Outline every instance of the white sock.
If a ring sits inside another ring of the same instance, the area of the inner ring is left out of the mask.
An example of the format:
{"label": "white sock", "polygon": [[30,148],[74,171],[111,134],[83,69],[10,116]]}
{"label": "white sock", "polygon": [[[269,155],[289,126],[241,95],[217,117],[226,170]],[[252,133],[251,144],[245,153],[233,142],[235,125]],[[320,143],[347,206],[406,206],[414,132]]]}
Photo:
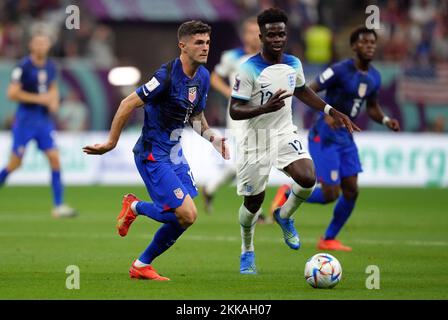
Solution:
{"label": "white sock", "polygon": [[138,259],[134,262],[134,266],[139,268],[148,266],[151,264],[147,264],[142,262]]}
{"label": "white sock", "polygon": [[291,188],[291,192],[287,200],[281,208],[280,211],[280,217],[284,219],[286,218],[290,218],[295,212],[300,205],[307,200],[307,199],[312,193],[315,187],[308,188],[304,188],[298,184],[294,182]]}
{"label": "white sock", "polygon": [[254,251],[254,246],[253,242],[255,227],[259,215],[262,211],[261,208],[254,214],[252,213],[242,204],[239,210],[239,222],[241,227],[242,247],[242,253],[249,251]]}
{"label": "white sock", "polygon": [[131,209],[135,215],[138,215],[137,208],[136,210],[136,206],[138,202],[139,201],[133,201],[131,205]]}

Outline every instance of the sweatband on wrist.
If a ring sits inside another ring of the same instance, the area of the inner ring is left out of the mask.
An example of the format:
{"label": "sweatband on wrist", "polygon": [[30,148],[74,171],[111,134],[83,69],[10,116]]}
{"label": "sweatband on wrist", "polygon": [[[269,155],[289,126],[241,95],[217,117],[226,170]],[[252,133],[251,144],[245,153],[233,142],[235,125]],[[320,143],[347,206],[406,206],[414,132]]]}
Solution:
{"label": "sweatband on wrist", "polygon": [[324,113],[328,115],[330,115],[330,111],[333,107],[328,104],[326,104],[324,108]]}

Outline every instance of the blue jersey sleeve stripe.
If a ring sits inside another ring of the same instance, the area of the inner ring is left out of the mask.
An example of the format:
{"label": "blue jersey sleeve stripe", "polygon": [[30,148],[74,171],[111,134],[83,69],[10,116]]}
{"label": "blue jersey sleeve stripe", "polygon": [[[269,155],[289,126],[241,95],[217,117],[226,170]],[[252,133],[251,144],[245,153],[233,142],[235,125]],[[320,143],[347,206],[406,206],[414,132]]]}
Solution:
{"label": "blue jersey sleeve stripe", "polygon": [[231,97],[237,99],[248,101],[250,100],[250,97],[246,97],[234,94],[232,94]]}

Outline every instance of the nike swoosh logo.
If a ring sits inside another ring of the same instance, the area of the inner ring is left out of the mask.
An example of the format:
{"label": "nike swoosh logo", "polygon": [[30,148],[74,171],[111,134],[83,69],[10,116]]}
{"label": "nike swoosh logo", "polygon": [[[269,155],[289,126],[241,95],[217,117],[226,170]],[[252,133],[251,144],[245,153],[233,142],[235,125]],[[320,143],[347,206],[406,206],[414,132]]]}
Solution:
{"label": "nike swoosh logo", "polygon": [[262,89],[270,86],[272,84],[262,84],[261,87]]}
{"label": "nike swoosh logo", "polygon": [[145,89],[145,85],[143,85],[143,92],[145,96],[148,96],[149,94],[149,92],[146,92]]}

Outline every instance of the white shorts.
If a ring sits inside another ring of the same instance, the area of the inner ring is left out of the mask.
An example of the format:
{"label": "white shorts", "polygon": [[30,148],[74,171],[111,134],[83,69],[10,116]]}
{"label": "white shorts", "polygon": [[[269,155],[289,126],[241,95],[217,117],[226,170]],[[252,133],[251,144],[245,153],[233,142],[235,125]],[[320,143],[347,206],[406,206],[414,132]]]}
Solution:
{"label": "white shorts", "polygon": [[271,138],[271,143],[266,143],[267,147],[261,146],[259,142],[257,146],[251,148],[251,144],[243,144],[238,148],[237,171],[237,191],[238,195],[245,196],[257,195],[264,191],[269,178],[269,174],[273,166],[287,174],[284,170],[288,165],[297,160],[304,159],[312,159],[305,147],[305,145],[296,132],[282,135]]}

